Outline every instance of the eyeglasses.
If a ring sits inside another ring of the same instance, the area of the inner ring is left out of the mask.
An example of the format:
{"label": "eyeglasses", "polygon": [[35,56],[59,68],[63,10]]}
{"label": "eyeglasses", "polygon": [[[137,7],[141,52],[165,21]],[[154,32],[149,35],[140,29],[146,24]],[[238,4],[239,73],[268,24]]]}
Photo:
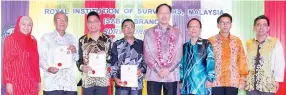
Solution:
{"label": "eyeglasses", "polygon": [[160,13],[160,12],[157,14],[164,15],[170,15],[172,13]]}
{"label": "eyeglasses", "polygon": [[256,24],[257,27],[267,27],[269,25],[265,24]]}
{"label": "eyeglasses", "polygon": [[197,26],[188,26],[188,28],[200,29],[199,28],[201,27]]}
{"label": "eyeglasses", "polygon": [[66,19],[58,18],[55,20],[58,22],[67,22],[67,20]]}
{"label": "eyeglasses", "polygon": [[124,26],[123,29],[134,29],[134,27],[132,27]]}
{"label": "eyeglasses", "polygon": [[227,25],[231,24],[231,22],[219,22],[220,25]]}
{"label": "eyeglasses", "polygon": [[86,23],[90,24],[99,23],[101,21],[97,20],[95,21],[89,21]]}

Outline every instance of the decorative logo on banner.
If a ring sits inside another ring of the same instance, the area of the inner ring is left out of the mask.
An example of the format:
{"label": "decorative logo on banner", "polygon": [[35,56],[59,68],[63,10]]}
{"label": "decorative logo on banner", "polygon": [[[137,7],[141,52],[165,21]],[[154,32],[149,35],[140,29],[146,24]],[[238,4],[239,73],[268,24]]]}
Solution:
{"label": "decorative logo on banner", "polygon": [[4,32],[2,32],[2,38],[4,41],[5,37],[6,37],[14,32],[15,25],[9,25],[7,29],[4,29]]}

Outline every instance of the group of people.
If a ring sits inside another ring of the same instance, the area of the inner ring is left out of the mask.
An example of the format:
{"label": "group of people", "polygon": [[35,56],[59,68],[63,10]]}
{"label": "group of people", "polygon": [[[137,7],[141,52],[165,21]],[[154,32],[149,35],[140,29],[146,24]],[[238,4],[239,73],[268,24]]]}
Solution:
{"label": "group of people", "polygon": [[[172,7],[167,4],[160,4],[156,9],[156,16],[158,20],[158,24],[148,29],[144,34],[144,41],[134,37],[135,23],[130,19],[125,19],[120,26],[125,37],[113,42],[110,36],[101,32],[101,25],[100,16],[94,11],[88,13],[86,22],[88,29],[88,33],[84,35],[77,41],[75,37],[66,31],[68,24],[68,16],[62,12],[58,12],[54,16],[55,31],[42,35],[38,47],[36,39],[31,35],[33,24],[31,17],[26,16],[22,16],[18,18],[14,32],[4,40],[4,50],[3,81],[6,86],[6,90],[9,95],[38,95],[40,88],[40,82],[43,82],[43,95],[77,95],[77,86],[82,86],[83,90],[83,95],[107,95],[110,84],[109,78],[113,79],[115,83],[115,95],[142,95],[143,83],[144,77],[147,81],[147,91],[148,95],[161,95],[162,87],[164,95],[176,95],[179,93],[183,95],[237,95],[239,89],[246,90],[248,95],[274,95],[279,87],[278,81],[283,83],[285,62],[283,52],[283,47],[278,39],[267,35],[270,28],[269,20],[266,16],[262,15],[254,19],[253,29],[256,33],[256,37],[246,42],[246,54],[244,49],[243,44],[239,38],[231,34],[230,30],[232,26],[232,16],[227,13],[220,15],[217,19],[217,26],[220,30],[218,34],[206,39],[200,38],[202,25],[201,21],[195,17],[187,23],[188,33],[191,39],[185,43],[181,31],[177,28],[170,25],[169,22],[171,15]],[[89,64],[91,53],[98,54],[104,54],[106,60],[105,73],[103,77],[93,77],[89,76],[90,72],[96,73]],[[127,82],[121,80],[121,70],[123,65],[137,65],[137,71],[138,83],[137,87],[126,87]],[[60,68],[49,64],[55,61],[53,57],[57,55],[54,51],[64,45],[72,56],[70,60],[72,65],[67,68]],[[74,68],[76,65],[82,73],[81,80],[77,83]],[[40,67],[43,71],[43,79],[40,79]]]}

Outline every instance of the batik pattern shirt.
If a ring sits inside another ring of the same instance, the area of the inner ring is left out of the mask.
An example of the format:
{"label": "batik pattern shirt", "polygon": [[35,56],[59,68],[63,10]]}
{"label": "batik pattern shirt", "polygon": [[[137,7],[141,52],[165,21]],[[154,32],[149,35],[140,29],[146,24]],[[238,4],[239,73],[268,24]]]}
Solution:
{"label": "batik pattern shirt", "polygon": [[247,70],[248,70],[247,67],[246,59],[244,49],[242,43],[239,38],[230,34],[229,35],[228,37],[224,37],[220,34],[218,34],[208,39],[212,44],[214,52],[215,62],[215,70],[217,78],[216,79],[213,84],[214,87],[224,87],[222,86],[229,87],[234,87],[239,88],[240,80],[244,80],[248,73]]}
{"label": "batik pattern shirt", "polygon": [[67,32],[62,36],[56,31],[53,32],[44,34],[41,39],[39,44],[40,44],[39,50],[40,58],[40,67],[42,68],[43,72],[43,87],[44,91],[64,90],[65,91],[77,91],[76,80],[76,76],[74,71],[75,65],[76,67],[76,62],[78,59],[78,55],[77,53],[73,53],[72,57],[72,64],[70,68],[61,69],[55,74],[48,72],[48,68],[51,66],[48,64],[52,64],[54,61],[54,55],[56,55],[54,52],[55,49],[61,46],[65,46],[74,45],[78,51],[77,45],[78,47],[77,42],[75,37]]}
{"label": "batik pattern shirt", "polygon": [[[144,53],[144,58],[147,65],[146,79],[147,81],[166,82],[173,82],[178,81],[180,80],[179,67],[179,63],[181,59],[182,55],[183,48],[183,42],[181,32],[176,28],[169,25],[166,29],[163,28],[158,25],[155,26],[147,30],[144,35],[144,47],[143,49]],[[159,76],[159,72],[164,68],[169,70],[170,72],[168,76],[163,78]]]}
{"label": "batik pattern shirt", "polygon": [[207,95],[206,81],[213,82],[215,79],[215,65],[214,56],[211,43],[207,40],[199,38],[197,42],[193,45],[191,44],[191,40],[183,45],[183,56],[179,66],[180,66],[180,81],[182,86],[181,93],[182,94],[188,94],[203,95]]}
{"label": "batik pattern shirt", "polygon": [[106,67],[106,72],[105,77],[92,77],[88,76],[88,73],[84,73],[83,71],[82,80],[78,85],[80,85],[85,88],[93,87],[94,86],[98,86],[105,87],[109,86],[110,71],[108,68],[110,65],[110,57],[111,49],[110,49],[112,44],[111,39],[108,35],[104,34],[100,35],[98,39],[96,41],[91,38],[91,34],[89,33],[80,38],[79,41],[79,57],[78,66],[79,70],[83,65],[88,65],[89,61],[89,53],[98,53],[102,51],[104,51],[106,54],[106,63],[107,63],[105,67]]}
{"label": "batik pattern shirt", "polygon": [[284,76],[285,58],[284,60],[283,48],[280,42],[277,38],[270,37],[268,36],[265,41],[264,41],[260,43],[255,39],[251,39],[247,41],[247,59],[249,70],[248,69],[249,74],[246,79],[246,90],[252,91],[253,90],[257,90],[263,92],[268,92],[275,93],[278,89],[277,81],[278,82],[283,82]]}
{"label": "batik pattern shirt", "polygon": [[143,73],[147,72],[146,71],[146,63],[144,62],[143,51],[143,41],[135,38],[133,43],[134,44],[130,45],[125,38],[123,38],[121,39],[116,41],[113,45],[111,56],[111,64],[113,65],[112,68],[112,78],[119,78],[120,80],[121,70],[121,65],[137,65],[139,71],[140,69],[142,73],[139,77],[138,75],[138,87],[136,88],[131,88],[131,90],[136,90],[143,89]]}

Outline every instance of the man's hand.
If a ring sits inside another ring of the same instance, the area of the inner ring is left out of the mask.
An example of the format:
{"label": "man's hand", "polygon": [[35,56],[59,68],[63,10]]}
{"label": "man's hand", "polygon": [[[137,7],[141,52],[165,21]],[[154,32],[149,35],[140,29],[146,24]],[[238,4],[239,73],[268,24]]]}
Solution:
{"label": "man's hand", "polygon": [[139,68],[137,71],[137,76],[141,76],[142,74],[141,70]]}
{"label": "man's hand", "polygon": [[59,69],[55,67],[49,67],[48,70],[48,72],[55,74],[59,71]]}
{"label": "man's hand", "polygon": [[70,45],[68,48],[68,51],[69,49],[72,53],[76,53],[76,47],[74,45]]}
{"label": "man's hand", "polygon": [[82,67],[82,71],[85,73],[87,73],[93,69],[91,67],[87,65],[83,65]]}
{"label": "man's hand", "polygon": [[167,68],[162,69],[159,73],[160,77],[163,78],[167,77],[168,76],[170,72],[169,71]]}
{"label": "man's hand", "polygon": [[239,89],[243,89],[242,90],[245,88],[245,83],[246,85],[245,80],[241,79],[240,78],[239,85]]}
{"label": "man's hand", "polygon": [[119,86],[123,86],[123,84],[121,80],[117,78],[114,78],[115,83]]}
{"label": "man's hand", "polygon": [[206,81],[206,88],[211,88],[212,87],[212,83],[210,81]]}

